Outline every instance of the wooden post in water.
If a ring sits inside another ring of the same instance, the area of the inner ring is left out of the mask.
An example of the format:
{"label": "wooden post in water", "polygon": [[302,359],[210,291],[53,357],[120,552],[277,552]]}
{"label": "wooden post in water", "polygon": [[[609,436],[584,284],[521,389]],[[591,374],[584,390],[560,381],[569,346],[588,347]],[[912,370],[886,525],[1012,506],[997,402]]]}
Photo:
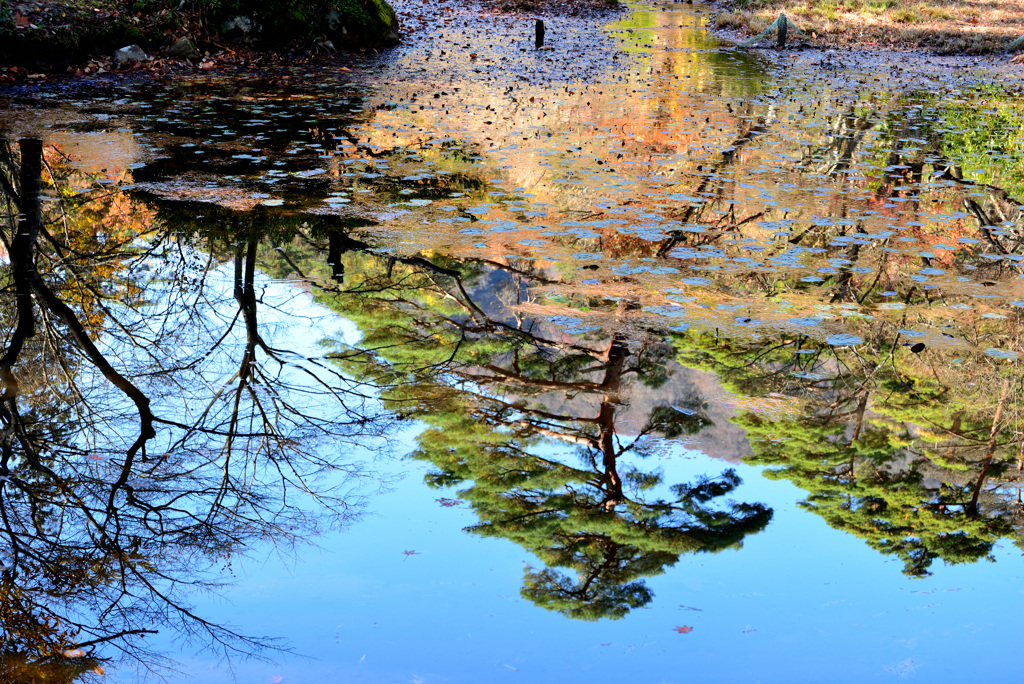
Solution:
{"label": "wooden post in water", "polygon": [[754,37],[737,45],[737,47],[742,48],[750,47],[755,45],[767,37],[773,29],[776,31],[776,45],[778,49],[784,49],[791,29],[794,35],[802,35],[806,36],[792,21],[787,18],[785,14],[780,13],[779,17],[763,31]]}
{"label": "wooden post in water", "polygon": [[543,21],[537,18],[535,28],[535,44],[536,48],[540,48],[544,46],[544,41],[545,29]]}
{"label": "wooden post in water", "polygon": [[776,44],[778,49],[784,49],[787,37],[787,28],[788,20],[784,14],[780,14],[777,20],[777,39]]}

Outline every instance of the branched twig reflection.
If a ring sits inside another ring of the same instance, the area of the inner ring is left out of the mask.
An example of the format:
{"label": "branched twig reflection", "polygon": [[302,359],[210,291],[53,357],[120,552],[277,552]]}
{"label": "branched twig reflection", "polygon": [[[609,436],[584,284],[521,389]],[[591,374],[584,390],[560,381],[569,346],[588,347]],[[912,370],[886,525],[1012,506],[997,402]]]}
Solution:
{"label": "branched twig reflection", "polygon": [[[216,239],[207,241],[208,255],[160,233],[159,224],[95,252],[70,248],[44,231],[41,206],[43,149],[39,140],[20,140],[20,160],[8,149],[0,164],[5,194],[21,213],[0,232],[10,257],[10,286],[2,295],[15,305],[1,318],[6,338],[0,360],[0,595],[5,663],[30,663],[41,672],[53,658],[77,666],[113,649],[149,668],[161,662],[158,654],[145,648],[144,637],[165,626],[196,645],[251,657],[280,644],[204,618],[190,607],[190,594],[220,585],[218,566],[257,542],[287,547],[326,527],[346,522],[358,512],[354,483],[370,475],[363,467],[333,450],[339,443],[370,448],[388,424],[372,402],[334,368],[302,352],[269,346],[261,329],[259,284],[255,266],[258,237],[237,243],[230,277],[215,259]],[[108,292],[135,293],[137,278],[150,278],[146,297],[113,302]],[[67,242],[91,226],[68,220]],[[51,168],[51,182],[59,181],[61,170]]]}

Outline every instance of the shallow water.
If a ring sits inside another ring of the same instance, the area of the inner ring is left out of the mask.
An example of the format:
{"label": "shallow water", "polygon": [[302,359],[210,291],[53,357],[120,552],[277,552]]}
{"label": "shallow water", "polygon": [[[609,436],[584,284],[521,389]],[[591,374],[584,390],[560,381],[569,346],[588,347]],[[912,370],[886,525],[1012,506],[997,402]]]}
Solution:
{"label": "shallow water", "polygon": [[[630,7],[600,31],[581,20],[548,20],[549,51],[533,49],[532,22],[439,4],[445,23],[418,22],[414,41],[347,72],[289,68],[270,74],[12,93],[0,121],[8,135],[43,138],[43,234],[21,242],[5,223],[3,460],[5,677],[48,671],[69,681],[136,680],[153,671],[194,681],[478,682],[495,680],[834,681],[1008,675],[1008,661],[967,654],[1013,652],[1010,617],[1021,604],[1021,326],[1024,129],[1019,91],[956,62],[891,64],[823,52],[739,52],[720,46],[703,30],[704,10],[673,4]],[[14,142],[1,168],[16,182]],[[18,269],[33,257],[41,277]]]}

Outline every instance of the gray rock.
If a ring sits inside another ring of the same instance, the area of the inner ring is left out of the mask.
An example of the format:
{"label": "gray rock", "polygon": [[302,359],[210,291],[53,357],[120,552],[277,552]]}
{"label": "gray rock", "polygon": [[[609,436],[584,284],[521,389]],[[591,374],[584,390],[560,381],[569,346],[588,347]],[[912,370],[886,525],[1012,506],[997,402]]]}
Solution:
{"label": "gray rock", "polygon": [[325,23],[329,31],[333,32],[344,31],[345,27],[343,26],[339,12],[336,10],[330,10],[325,16]]}
{"label": "gray rock", "polygon": [[137,45],[130,45],[115,51],[113,58],[116,65],[121,66],[128,63],[148,61],[151,58]]}
{"label": "gray rock", "polygon": [[196,60],[201,59],[202,55],[193,41],[187,37],[182,37],[168,48],[168,54],[171,56],[189,60]]}
{"label": "gray rock", "polygon": [[245,45],[249,45],[256,42],[262,30],[261,26],[249,17],[243,16],[237,16],[230,19],[223,24],[221,28],[221,36],[229,41]]}

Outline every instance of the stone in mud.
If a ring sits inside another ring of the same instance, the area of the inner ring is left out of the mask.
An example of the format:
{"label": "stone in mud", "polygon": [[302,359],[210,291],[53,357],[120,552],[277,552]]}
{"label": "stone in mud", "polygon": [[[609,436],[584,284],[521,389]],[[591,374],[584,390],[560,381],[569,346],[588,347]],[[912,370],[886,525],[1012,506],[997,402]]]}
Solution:
{"label": "stone in mud", "polygon": [[134,44],[119,49],[114,53],[113,58],[116,65],[121,66],[128,63],[148,61],[150,58],[139,46]]}
{"label": "stone in mud", "polygon": [[193,41],[187,37],[180,38],[168,48],[168,55],[189,60],[196,60],[201,59],[202,55]]}
{"label": "stone in mud", "polygon": [[246,16],[235,16],[223,23],[221,27],[221,37],[228,41],[236,44],[250,46],[258,42],[260,35],[262,31],[262,27],[252,19]]}
{"label": "stone in mud", "polygon": [[384,0],[337,0],[334,8],[324,16],[324,28],[328,39],[338,45],[359,46],[380,46],[393,45],[399,43],[399,26],[397,16],[391,6]]}

